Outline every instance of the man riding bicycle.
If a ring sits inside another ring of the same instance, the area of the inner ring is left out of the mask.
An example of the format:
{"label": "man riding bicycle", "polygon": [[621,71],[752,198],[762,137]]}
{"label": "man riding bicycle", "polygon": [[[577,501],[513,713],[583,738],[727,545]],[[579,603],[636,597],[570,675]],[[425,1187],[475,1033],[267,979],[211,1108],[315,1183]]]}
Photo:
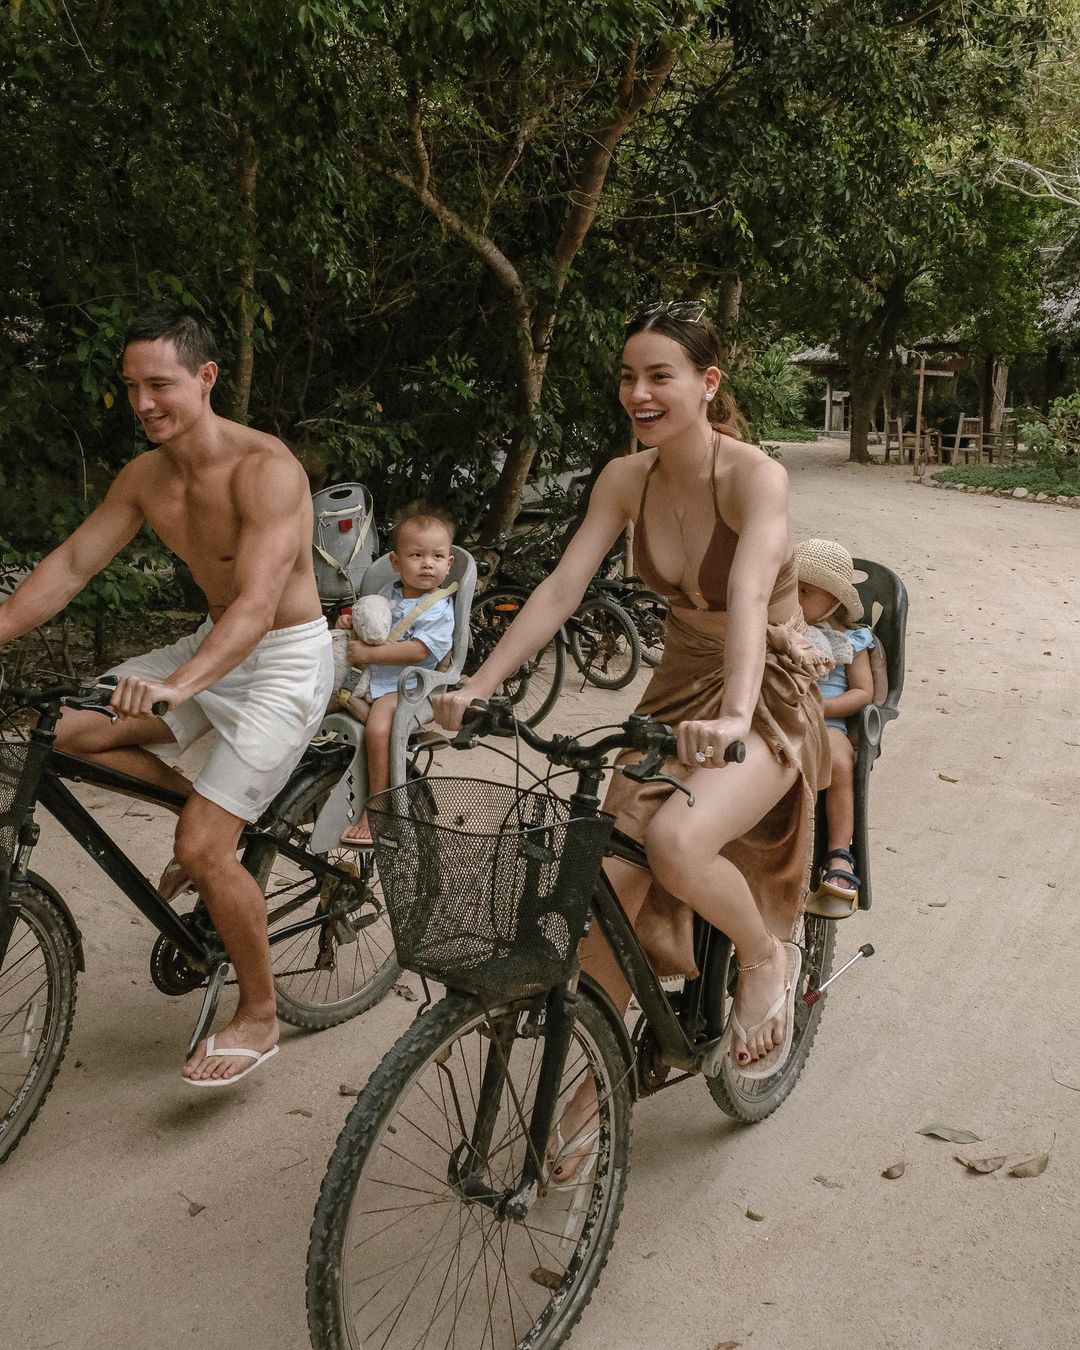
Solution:
{"label": "man riding bicycle", "polygon": [[[130,403],[152,446],[121,469],[99,507],[22,582],[0,609],[0,646],[54,617],[132,539],[144,522],[186,563],[207,600],[208,617],[191,636],[115,667],[114,722],[84,710],[66,709],[58,728],[57,748],[183,793],[188,798],[177,825],[174,854],[160,886],[168,899],[190,884],[206,904],[235,970],[240,994],[234,1019],[222,1031],[201,1042],[182,1070],[186,1081],[203,1087],[232,1084],[275,1052],[279,1035],[263,894],[235,852],[244,823],[256,820],[285,783],[322,718],[332,686],[331,640],[319,603],[311,558],[312,508],[305,472],[282,441],[216,415],[209,400],[218,372],[212,336],[200,320],[178,308],[162,305],[131,320],[124,340],[123,375]],[[174,746],[181,751],[211,728],[218,734],[208,759],[193,783],[152,753],[151,747]],[[151,709],[163,702],[168,709],[159,717]]]}

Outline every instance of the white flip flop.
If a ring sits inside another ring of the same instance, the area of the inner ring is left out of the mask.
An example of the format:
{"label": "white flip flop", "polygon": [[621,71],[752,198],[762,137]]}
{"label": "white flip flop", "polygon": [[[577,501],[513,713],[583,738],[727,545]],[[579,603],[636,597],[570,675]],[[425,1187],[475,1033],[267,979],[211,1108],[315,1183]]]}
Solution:
{"label": "white flip flop", "polygon": [[793,1044],[794,1022],[794,1007],[802,963],[802,951],[792,942],[780,942],[788,961],[785,990],[762,1019],[745,1032],[732,1011],[730,1025],[733,1034],[732,1041],[737,1038],[746,1044],[786,1008],[786,1021],[783,1041],[763,1056],[745,1065],[739,1064],[734,1053],[733,1044],[729,1044],[730,1061],[733,1072],[744,1079],[757,1080],[769,1078],[782,1069],[788,1058]]}
{"label": "white flip flop", "polygon": [[275,1044],[268,1051],[261,1053],[245,1047],[228,1047],[219,1050],[215,1049],[215,1035],[211,1034],[207,1039],[205,1057],[233,1058],[238,1057],[252,1059],[253,1063],[238,1073],[228,1078],[208,1079],[192,1079],[182,1074],[184,1082],[194,1087],[217,1088],[231,1087],[245,1077],[278,1052],[279,1046]]}

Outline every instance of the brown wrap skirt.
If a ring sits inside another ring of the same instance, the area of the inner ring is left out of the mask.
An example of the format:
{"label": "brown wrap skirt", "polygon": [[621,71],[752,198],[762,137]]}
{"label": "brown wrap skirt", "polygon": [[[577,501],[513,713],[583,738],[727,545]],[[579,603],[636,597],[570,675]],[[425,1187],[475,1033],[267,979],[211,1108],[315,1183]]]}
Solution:
{"label": "brown wrap skirt", "polygon": [[[799,775],[790,790],[749,833],[725,846],[721,852],[743,873],[768,928],[783,940],[792,937],[805,900],[813,852],[815,800],[818,790],[828,784],[831,771],[830,753],[817,680],[832,664],[807,640],[801,612],[793,621],[767,625],[765,671],[751,723],[778,759]],[[672,610],[668,617],[665,652],[636,711],[672,725],[688,720],[707,720],[719,717],[723,690],[724,638],[691,627]],[[635,927],[640,939],[659,975],[694,975],[691,909],[653,881]],[[618,774],[612,777],[604,808],[616,816],[617,827],[641,842],[653,814],[675,789],[664,783],[639,784]],[[683,781],[693,773],[672,757],[662,770]],[[642,756],[627,751],[618,762],[630,762]]]}

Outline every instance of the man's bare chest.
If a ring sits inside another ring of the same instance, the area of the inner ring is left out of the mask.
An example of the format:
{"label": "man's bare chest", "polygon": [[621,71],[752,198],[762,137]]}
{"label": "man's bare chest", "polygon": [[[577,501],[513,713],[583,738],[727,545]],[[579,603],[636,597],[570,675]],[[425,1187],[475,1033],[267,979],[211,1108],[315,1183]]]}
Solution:
{"label": "man's bare chest", "polygon": [[213,480],[196,484],[188,483],[162,492],[155,501],[147,503],[146,514],[149,523],[163,543],[192,567],[230,564],[236,556],[241,526],[239,514],[233,503],[229,481],[222,475],[215,475]]}

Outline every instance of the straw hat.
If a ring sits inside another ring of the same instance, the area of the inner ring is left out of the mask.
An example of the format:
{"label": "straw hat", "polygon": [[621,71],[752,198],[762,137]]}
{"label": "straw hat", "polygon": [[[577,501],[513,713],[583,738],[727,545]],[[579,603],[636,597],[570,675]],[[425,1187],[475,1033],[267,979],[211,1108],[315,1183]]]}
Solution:
{"label": "straw hat", "polygon": [[854,566],[850,553],[838,542],[822,539],[812,539],[800,543],[794,551],[799,581],[821,588],[840,601],[850,623],[857,623],[863,616],[862,602],[853,584]]}

